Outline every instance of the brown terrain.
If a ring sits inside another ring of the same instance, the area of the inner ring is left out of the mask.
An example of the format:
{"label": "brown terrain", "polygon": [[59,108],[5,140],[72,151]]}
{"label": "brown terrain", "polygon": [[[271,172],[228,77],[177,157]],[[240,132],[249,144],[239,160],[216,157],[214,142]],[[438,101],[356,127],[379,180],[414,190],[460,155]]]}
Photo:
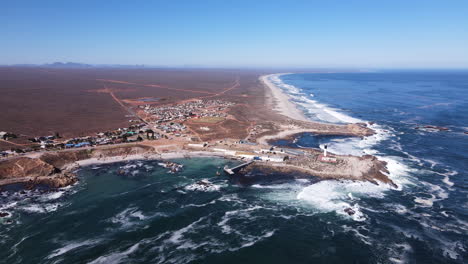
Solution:
{"label": "brown terrain", "polygon": [[[268,111],[259,111],[265,104],[264,89],[257,77],[264,72],[227,70],[180,70],[158,69],[65,69],[0,67],[0,131],[7,131],[21,135],[23,139],[35,136],[49,135],[58,132],[65,137],[83,136],[102,131],[128,126],[128,116],[132,100],[148,97],[154,97],[160,99],[154,104],[166,104],[196,98],[225,99],[239,104],[230,111],[239,122],[229,121],[222,125],[229,129],[247,125],[251,121],[260,120],[269,115]],[[0,149],[8,149],[16,145],[0,141]],[[12,143],[22,144],[28,141],[17,140]]]}
{"label": "brown terrain", "polygon": [[63,187],[75,183],[77,179],[74,174],[69,172],[76,167],[75,162],[88,159],[94,158],[122,156],[148,153],[155,150],[151,147],[143,145],[126,144],[122,145],[96,149],[88,149],[54,152],[44,153],[37,157],[18,157],[4,160],[0,160],[0,185],[4,185],[12,183],[25,183],[27,187],[31,188],[38,184],[46,184],[52,187]]}
{"label": "brown terrain", "polygon": [[[74,183],[76,179],[71,172],[77,161],[134,155],[152,155],[170,152],[180,152],[190,142],[210,142],[211,147],[204,148],[204,152],[218,152],[214,147],[219,142],[229,142],[232,151],[251,153],[262,148],[269,148],[269,141],[279,138],[285,138],[306,132],[321,134],[360,136],[372,135],[373,131],[364,124],[336,125],[294,120],[272,110],[276,100],[270,90],[258,78],[268,72],[248,70],[164,69],[64,69],[0,67],[0,130],[18,134],[18,139],[0,140],[0,149],[26,148],[32,144],[27,139],[32,137],[52,135],[57,132],[64,138],[90,136],[100,132],[128,127],[130,119],[136,118],[152,127],[159,120],[143,110],[140,106],[163,107],[190,103],[199,100],[221,100],[232,104],[223,110],[207,109],[222,114],[215,116],[203,116],[181,121],[187,128],[186,135],[175,137],[175,133],[157,140],[146,140],[139,144],[124,144],[55,151],[33,151],[26,155],[9,157],[0,161],[0,185],[15,183],[26,183],[32,186],[39,183],[45,183],[55,187],[65,186]],[[338,161],[332,164],[321,161],[320,152],[312,150],[307,154],[298,156],[279,165],[252,164],[278,170],[296,170],[324,178],[380,181],[393,184],[386,174],[385,164],[374,157],[335,156]],[[257,147],[247,147],[235,142],[241,139],[259,143]],[[236,157],[228,154],[223,157]]]}

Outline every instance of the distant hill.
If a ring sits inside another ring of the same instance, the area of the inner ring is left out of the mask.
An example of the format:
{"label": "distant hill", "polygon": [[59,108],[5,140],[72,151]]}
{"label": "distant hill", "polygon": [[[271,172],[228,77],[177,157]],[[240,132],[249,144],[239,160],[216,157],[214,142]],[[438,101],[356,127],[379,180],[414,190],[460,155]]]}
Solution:
{"label": "distant hill", "polygon": [[72,62],[65,62],[67,63],[59,62],[54,62],[54,63],[39,65],[40,66],[50,68],[92,68],[93,66],[94,65],[80,63]]}
{"label": "distant hill", "polygon": [[53,68],[72,69],[76,69],[97,68],[124,68],[128,69],[151,68],[166,68],[163,66],[152,66],[152,67],[145,65],[132,65],[110,64],[89,64],[73,62],[53,62],[55,63],[37,64],[24,64],[4,65],[0,65],[0,66],[15,67],[36,67]]}

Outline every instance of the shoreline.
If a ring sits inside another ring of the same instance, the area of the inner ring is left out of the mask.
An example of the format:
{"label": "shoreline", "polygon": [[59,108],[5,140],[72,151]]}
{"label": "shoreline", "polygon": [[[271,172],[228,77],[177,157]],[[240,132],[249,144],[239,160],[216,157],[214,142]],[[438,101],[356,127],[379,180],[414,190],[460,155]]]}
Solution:
{"label": "shoreline", "polygon": [[[254,154],[267,152],[273,148],[268,142],[273,139],[284,138],[306,132],[318,134],[355,136],[360,137],[372,135],[376,133],[363,123],[341,125],[316,122],[307,119],[303,112],[291,101],[291,97],[269,79],[287,73],[279,74],[261,75],[259,79],[265,87],[265,97],[270,100],[266,107],[275,112],[278,119],[266,120],[271,123],[268,132],[254,139],[257,145],[243,145],[237,142],[231,142],[227,150],[223,150],[216,147],[219,142],[212,140],[206,148],[204,144],[191,144],[195,145],[203,145],[203,149],[190,149],[190,142],[156,142],[128,143],[115,145],[82,149],[37,153],[4,160],[0,164],[0,172],[7,176],[0,180],[0,186],[15,183],[25,183],[30,186],[46,183],[51,183],[56,187],[62,187],[72,184],[77,180],[74,171],[83,166],[112,163],[136,160],[166,160],[182,158],[203,157],[215,157],[229,159],[244,160],[246,155],[253,159],[264,154]],[[339,160],[323,161],[318,150],[311,150],[308,154],[296,155],[292,161],[283,157],[276,157],[276,159],[284,158],[282,166],[269,166],[279,168],[289,167],[292,171],[300,167],[311,175],[326,178],[363,180],[373,182],[373,179],[383,179],[382,182],[388,183],[392,181],[380,173],[378,168],[384,168],[385,164],[380,161],[346,155],[334,155]],[[269,156],[264,161],[271,160]]]}
{"label": "shoreline", "polygon": [[153,160],[151,161],[160,160],[180,159],[187,158],[194,158],[198,157],[207,158],[211,157],[222,158],[229,158],[221,152],[199,151],[176,151],[178,152],[160,153],[155,153],[144,155],[146,154],[138,154],[125,156],[121,156],[101,158],[91,158],[74,162],[80,167],[85,166],[104,164],[108,164],[127,161],[146,160]]}
{"label": "shoreline", "polygon": [[8,178],[0,180],[0,187],[15,184],[28,184],[33,185],[42,184],[46,184],[56,188],[64,187],[75,183],[76,176],[75,171],[81,167],[104,164],[108,164],[131,161],[139,161],[137,160],[145,161],[149,160],[156,161],[164,161],[173,159],[194,158],[198,157],[207,158],[221,158],[225,159],[234,158],[222,152],[208,151],[189,151],[181,149],[173,152],[163,153],[151,152],[127,155],[123,155],[102,157],[91,157],[84,159],[72,161],[63,166],[60,173],[46,176],[32,176],[13,178]]}
{"label": "shoreline", "polygon": [[[15,184],[25,184],[26,188],[33,188],[38,185],[44,184],[56,188],[64,187],[73,184],[78,181],[76,170],[85,166],[140,160],[166,160],[201,157],[212,158],[232,159],[242,161],[247,161],[243,155],[247,154],[255,156],[251,150],[243,149],[242,145],[227,150],[222,146],[218,147],[214,145],[203,150],[180,148],[174,149],[170,152],[160,152],[151,146],[143,145],[115,146],[110,148],[68,152],[45,153],[38,158],[30,158],[22,157],[10,164],[10,168],[16,169],[16,176],[0,180],[0,186]],[[320,162],[321,158],[321,150],[311,149],[302,154],[286,161],[280,163],[261,161],[254,164],[274,170],[301,171],[313,176],[325,179],[346,179],[371,182],[377,184],[376,180],[383,183],[389,184],[396,188],[395,183],[381,172],[386,172],[386,162],[380,161],[372,156],[331,155],[340,161],[336,164]],[[18,166],[28,168],[18,170]],[[269,145],[260,145],[264,147]]]}
{"label": "shoreline", "polygon": [[258,78],[269,90],[269,94],[273,97],[274,101],[272,106],[273,110],[278,112],[282,115],[296,120],[310,122],[310,120],[304,115],[303,111],[298,108],[291,100],[292,99],[289,95],[284,92],[276,85],[269,80],[273,77],[277,77],[288,74],[290,73],[280,73],[276,74],[263,75]]}

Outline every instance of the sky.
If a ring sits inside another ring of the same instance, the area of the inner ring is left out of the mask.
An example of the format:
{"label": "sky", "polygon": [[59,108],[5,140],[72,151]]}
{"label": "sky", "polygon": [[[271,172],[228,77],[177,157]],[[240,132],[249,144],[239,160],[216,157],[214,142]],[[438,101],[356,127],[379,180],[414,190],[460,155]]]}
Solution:
{"label": "sky", "polygon": [[468,1],[464,0],[391,0],[372,0],[272,1],[251,0],[221,1],[170,0],[162,1],[90,1],[86,0],[74,1],[30,1],[17,0],[0,2],[0,64],[38,64],[56,62],[76,62],[92,64],[138,64],[175,67],[300,67],[323,68],[343,67],[360,68],[468,68]]}

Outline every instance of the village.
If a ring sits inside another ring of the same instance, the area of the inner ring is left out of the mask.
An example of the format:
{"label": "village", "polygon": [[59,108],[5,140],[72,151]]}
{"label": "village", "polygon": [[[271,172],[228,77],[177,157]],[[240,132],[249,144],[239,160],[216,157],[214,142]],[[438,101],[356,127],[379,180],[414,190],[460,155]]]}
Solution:
{"label": "village", "polygon": [[[100,132],[90,136],[63,139],[58,132],[52,135],[27,138],[31,143],[27,148],[14,148],[0,153],[4,157],[23,155],[30,152],[55,151],[69,149],[92,148],[101,146],[140,142],[154,146],[161,145],[156,141],[164,139],[165,144],[170,141],[186,150],[211,152],[220,154],[225,157],[229,157],[240,160],[283,164],[290,163],[295,160],[306,158],[333,164],[339,162],[335,157],[315,151],[305,151],[288,148],[280,148],[255,142],[256,134],[262,130],[261,125],[254,125],[249,131],[247,139],[232,139],[216,140],[200,143],[200,141],[185,124],[189,120],[200,122],[200,130],[208,131],[208,127],[203,126],[203,122],[208,122],[212,120],[223,120],[229,116],[227,112],[235,103],[219,100],[191,100],[174,104],[160,105],[147,104],[148,100],[141,100],[145,104],[138,105],[135,115],[128,115],[130,125],[125,128],[119,128],[115,130]],[[13,133],[3,133],[5,139],[17,137]]]}
{"label": "village", "polygon": [[[234,105],[234,103],[218,100],[193,100],[191,101],[168,105],[158,106],[154,106],[147,104],[138,106],[139,110],[137,116],[133,115],[127,116],[135,118],[129,120],[130,126],[114,130],[99,132],[91,136],[78,137],[67,139],[63,139],[57,131],[54,135],[39,136],[28,138],[29,144],[21,144],[25,147],[18,147],[17,144],[9,150],[0,151],[0,157],[7,157],[19,155],[23,155],[30,152],[49,151],[54,151],[66,149],[77,148],[92,147],[125,143],[138,142],[145,140],[157,140],[162,138],[171,140],[175,137],[179,137],[186,138],[186,141],[197,141],[183,123],[189,119],[212,118],[218,118],[223,119],[227,117],[226,109]],[[5,132],[0,132],[0,139],[4,141],[13,140],[19,138],[16,134]]]}
{"label": "village", "polygon": [[[131,104],[126,106],[128,126],[80,137],[64,138],[57,132],[50,135],[30,137],[2,131],[2,141],[12,144],[13,148],[1,152],[4,170],[17,173],[14,179],[6,179],[3,183],[29,181],[33,174],[38,183],[49,180],[57,186],[65,186],[77,180],[72,171],[73,165],[82,160],[94,160],[101,162],[128,159],[145,159],[166,160],[157,164],[168,169],[170,173],[178,173],[182,167],[170,159],[176,158],[206,156],[211,157],[219,157],[236,160],[241,163],[231,168],[225,167],[224,172],[229,175],[236,174],[246,175],[257,169],[274,173],[285,173],[334,179],[366,180],[377,184],[376,180],[395,185],[385,174],[385,163],[372,156],[360,157],[328,153],[326,145],[320,149],[300,149],[275,145],[274,141],[278,139],[290,138],[297,134],[304,133],[333,134],[353,136],[369,135],[374,133],[363,124],[342,125],[314,124],[290,120],[286,122],[240,122],[230,111],[237,104],[223,100],[192,99],[162,105],[159,100],[149,100],[141,98],[132,100]],[[16,171],[15,162],[23,162],[32,166],[44,166],[49,169],[57,168],[47,162],[58,160],[61,167],[46,176],[34,171]],[[61,164],[70,164],[70,169]]]}
{"label": "village", "polygon": [[235,104],[233,103],[220,100],[192,100],[190,101],[181,103],[173,105],[163,106],[154,107],[148,104],[140,106],[138,107],[143,110],[146,116],[150,115],[150,120],[155,121],[157,124],[171,122],[175,120],[178,120],[182,122],[187,120],[191,118],[210,117],[225,117],[228,115],[224,112],[229,108]]}
{"label": "village", "polygon": [[[382,172],[386,166],[372,157],[360,157],[336,155],[327,152],[327,146],[321,146],[323,150],[317,149],[300,149],[275,146],[272,142],[277,137],[281,138],[283,132],[301,133],[314,130],[303,128],[290,124],[286,126],[275,127],[267,124],[256,124],[249,127],[245,138],[232,138],[201,140],[199,132],[209,133],[210,127],[217,126],[219,122],[233,118],[228,112],[234,103],[221,100],[202,100],[198,99],[163,105],[149,104],[146,100],[136,107],[137,111],[133,114],[127,116],[131,125],[113,130],[100,132],[94,135],[64,139],[57,133],[51,135],[28,138],[30,144],[22,148],[14,148],[0,153],[3,157],[26,156],[36,151],[40,156],[42,152],[57,151],[71,151],[88,148],[91,152],[95,150],[103,151],[134,146],[146,146],[153,150],[146,154],[152,156],[171,153],[175,155],[190,156],[196,153],[234,159],[244,163],[233,168],[223,169],[228,174],[235,174],[241,170],[245,172],[257,168],[279,171],[290,171],[327,178],[354,179],[364,179],[375,182],[374,178],[393,184]],[[12,133],[3,133],[3,140],[16,140],[18,136]],[[167,163],[171,170],[177,171],[172,167],[177,165]],[[359,127],[361,131],[368,132],[363,128]]]}

